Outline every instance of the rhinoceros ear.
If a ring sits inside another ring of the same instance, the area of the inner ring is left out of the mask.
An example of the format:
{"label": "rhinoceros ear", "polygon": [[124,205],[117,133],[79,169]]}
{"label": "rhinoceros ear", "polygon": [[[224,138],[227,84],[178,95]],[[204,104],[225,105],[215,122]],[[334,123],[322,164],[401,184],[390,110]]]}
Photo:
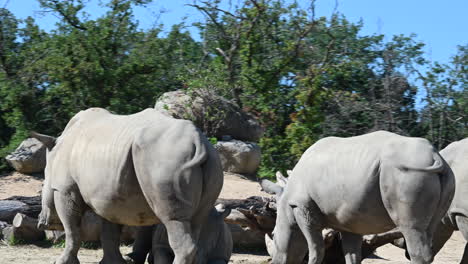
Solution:
{"label": "rhinoceros ear", "polygon": [[[287,184],[288,183],[288,179],[279,171],[277,171],[276,176],[277,181],[277,185],[278,185],[284,188]],[[289,170],[287,171],[288,175],[289,176],[290,176],[292,172]]]}
{"label": "rhinoceros ear", "polygon": [[260,184],[262,188],[262,190],[270,194],[274,194],[278,196],[283,192],[283,187],[278,184],[276,184],[266,179],[262,179],[260,182]]}
{"label": "rhinoceros ear", "polygon": [[29,136],[38,140],[44,144],[48,150],[52,150],[56,143],[56,138],[54,137],[38,133],[34,131],[29,132]]}
{"label": "rhinoceros ear", "polygon": [[221,203],[215,206],[215,207],[217,211],[219,216],[223,219],[225,219],[231,212],[231,208],[226,208],[224,204]]}

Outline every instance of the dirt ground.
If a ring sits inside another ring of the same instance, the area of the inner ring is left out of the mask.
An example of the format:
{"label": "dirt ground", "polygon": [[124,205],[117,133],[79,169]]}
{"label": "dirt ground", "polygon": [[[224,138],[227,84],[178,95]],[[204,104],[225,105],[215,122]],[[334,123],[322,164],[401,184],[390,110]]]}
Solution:
{"label": "dirt ground", "polygon": [[[49,264],[54,262],[55,258],[61,254],[63,248],[45,247],[38,245],[31,245],[9,246],[4,242],[0,242],[0,264],[21,264],[25,263],[30,264]],[[34,177],[15,173],[0,177],[0,200],[14,195],[31,196],[38,195],[41,188],[42,181]],[[234,174],[226,174],[223,188],[220,197],[222,198],[241,199],[256,195],[263,196],[268,195],[260,191],[260,187],[257,182],[242,178]],[[436,257],[434,263],[439,264],[456,264],[460,261],[465,245],[465,241],[459,232],[456,232]],[[364,264],[395,264],[410,263],[405,258],[404,251],[391,245],[387,245],[378,249],[374,256],[363,261]],[[237,264],[262,264],[269,263],[270,258],[265,252],[255,253],[235,252],[232,257],[230,263]],[[82,264],[97,264],[102,257],[102,249],[86,249],[82,248],[79,252],[79,258]],[[131,246],[122,246],[120,251],[124,254],[131,252]]]}

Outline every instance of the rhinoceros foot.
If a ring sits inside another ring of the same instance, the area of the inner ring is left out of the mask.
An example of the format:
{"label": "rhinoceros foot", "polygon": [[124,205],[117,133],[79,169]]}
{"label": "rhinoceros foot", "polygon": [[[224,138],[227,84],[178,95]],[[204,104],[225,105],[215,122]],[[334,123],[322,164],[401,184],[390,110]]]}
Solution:
{"label": "rhinoceros foot", "polygon": [[100,264],[134,264],[133,260],[125,258],[125,259],[121,257],[119,258],[105,258],[98,263]]}
{"label": "rhinoceros foot", "polygon": [[54,264],[81,264],[76,256],[72,256],[69,254],[64,254],[57,259]]}

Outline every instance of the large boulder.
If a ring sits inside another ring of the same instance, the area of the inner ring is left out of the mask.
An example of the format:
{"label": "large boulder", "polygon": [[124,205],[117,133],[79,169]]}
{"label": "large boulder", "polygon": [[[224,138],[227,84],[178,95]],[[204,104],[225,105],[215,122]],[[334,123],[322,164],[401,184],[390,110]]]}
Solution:
{"label": "large boulder", "polygon": [[236,140],[232,140],[228,141],[219,141],[215,144],[215,148],[218,152],[220,156],[223,169],[225,171],[242,174],[250,175],[255,174],[260,164],[261,158],[261,152],[260,148],[257,144],[253,143]]}
{"label": "large boulder", "polygon": [[46,164],[46,149],[45,145],[38,140],[34,138],[28,138],[22,142],[15,151],[5,157],[7,161],[16,171],[26,174],[38,173],[43,172]]}
{"label": "large boulder", "polygon": [[245,141],[258,141],[263,133],[263,129],[254,118],[240,109],[240,108],[230,101],[209,91],[200,91],[202,90],[188,92],[180,90],[165,93],[156,101],[155,109],[178,119],[187,119],[192,121],[204,132],[209,136],[221,138],[227,134],[233,138]]}

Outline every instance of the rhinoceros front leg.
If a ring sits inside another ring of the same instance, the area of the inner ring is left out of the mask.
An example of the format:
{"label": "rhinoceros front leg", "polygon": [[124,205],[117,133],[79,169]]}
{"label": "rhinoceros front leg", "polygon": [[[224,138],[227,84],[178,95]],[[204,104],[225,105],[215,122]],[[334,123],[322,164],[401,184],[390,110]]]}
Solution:
{"label": "rhinoceros front leg", "polygon": [[54,191],[54,201],[57,213],[63,225],[66,237],[65,242],[65,248],[61,256],[56,260],[55,264],[80,264],[77,255],[81,243],[80,232],[80,225],[84,203],[79,192],[72,192],[64,194],[59,191]]}
{"label": "rhinoceros front leg", "polygon": [[[461,215],[457,215],[455,219],[458,227],[459,229],[466,241],[468,241],[468,218],[465,216]],[[466,244],[465,247],[462,259],[461,258],[460,264],[468,264],[468,244]]]}
{"label": "rhinoceros front leg", "polygon": [[302,232],[307,241],[309,252],[309,257],[308,264],[318,264],[322,263],[324,257],[325,251],[325,247],[322,234],[322,229],[319,223],[318,218],[312,216],[314,213],[313,209],[311,210],[308,208],[297,206],[299,207],[294,207],[293,211],[297,224],[299,228]]}
{"label": "rhinoceros front leg", "polygon": [[361,253],[362,241],[362,237],[361,235],[345,232],[341,232],[342,240],[342,247],[345,258],[345,260],[346,264],[357,264],[361,263]]}
{"label": "rhinoceros front leg", "polygon": [[[154,264],[169,264],[173,263],[174,259],[174,255],[170,248],[158,248],[153,251],[153,260],[152,260]],[[149,263],[151,262],[149,261],[148,261]]]}
{"label": "rhinoceros front leg", "polygon": [[[138,228],[138,229],[131,253],[127,254],[124,258],[132,261],[136,264],[144,264],[148,254],[148,252],[151,256],[152,243],[153,229],[154,231],[155,226],[143,226]],[[153,264],[153,258],[149,255],[148,260],[149,264]]]}
{"label": "rhinoceros front leg", "polygon": [[112,223],[107,220],[103,218],[102,219],[101,242],[104,254],[103,258],[100,262],[100,264],[125,264],[127,263],[122,256],[119,249],[120,241],[120,237],[122,226],[118,224]]}

